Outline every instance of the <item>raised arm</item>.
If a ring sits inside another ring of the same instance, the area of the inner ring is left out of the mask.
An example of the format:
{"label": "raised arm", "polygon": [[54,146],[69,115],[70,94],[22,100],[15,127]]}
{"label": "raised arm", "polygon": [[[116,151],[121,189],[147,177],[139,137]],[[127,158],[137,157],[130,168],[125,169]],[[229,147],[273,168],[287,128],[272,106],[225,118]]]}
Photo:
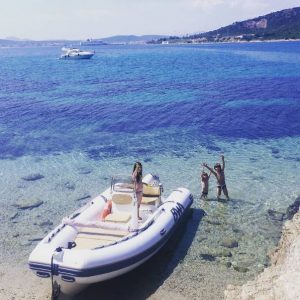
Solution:
{"label": "raised arm", "polygon": [[222,165],[222,169],[224,172],[225,166],[225,162],[224,155],[221,155]]}
{"label": "raised arm", "polygon": [[205,163],[202,164],[204,168],[205,166],[210,172],[216,176],[217,176],[216,172]]}

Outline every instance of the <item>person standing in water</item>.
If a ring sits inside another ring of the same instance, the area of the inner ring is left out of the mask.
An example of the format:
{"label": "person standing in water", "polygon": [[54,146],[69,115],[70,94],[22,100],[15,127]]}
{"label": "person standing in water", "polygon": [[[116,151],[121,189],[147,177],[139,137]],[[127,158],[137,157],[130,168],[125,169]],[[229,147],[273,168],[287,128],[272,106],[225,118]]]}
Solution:
{"label": "person standing in water", "polygon": [[202,170],[201,179],[202,193],[200,199],[207,199],[209,186],[209,180],[211,173],[209,175],[205,172],[203,171],[205,170]]}
{"label": "person standing in water", "polygon": [[221,194],[222,190],[227,200],[229,200],[228,190],[227,189],[225,181],[225,172],[224,174],[225,166],[225,162],[224,155],[221,155],[222,165],[221,167],[220,163],[218,163],[215,164],[214,169],[210,168],[206,163],[202,163],[204,164],[202,165],[212,172],[212,175],[213,173],[217,180],[217,199],[220,199]]}
{"label": "person standing in water", "polygon": [[143,177],[142,172],[142,166],[141,162],[137,161],[134,165],[132,175],[132,179],[134,183],[134,186],[136,194],[137,199],[138,211],[138,220],[142,220],[142,219],[139,214],[139,210],[142,199],[143,188],[142,177]]}

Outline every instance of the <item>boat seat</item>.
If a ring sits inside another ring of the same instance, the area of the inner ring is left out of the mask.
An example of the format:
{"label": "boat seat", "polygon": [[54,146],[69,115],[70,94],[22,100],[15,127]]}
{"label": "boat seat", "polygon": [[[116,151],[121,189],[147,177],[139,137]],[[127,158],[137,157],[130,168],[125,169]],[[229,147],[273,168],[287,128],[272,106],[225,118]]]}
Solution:
{"label": "boat seat", "polygon": [[106,245],[121,239],[129,233],[126,231],[108,229],[98,228],[91,228],[85,227],[81,229],[81,230],[78,234],[75,240],[77,250],[78,249],[90,249],[104,245]]}
{"label": "boat seat", "polygon": [[132,194],[124,193],[114,193],[112,196],[112,212],[108,215],[105,218],[105,222],[126,223],[128,223],[131,218],[132,214],[132,205],[133,203]]}
{"label": "boat seat", "polygon": [[131,194],[115,193],[112,196],[112,202],[115,204],[119,204],[124,205],[133,203],[132,202],[132,198]]}
{"label": "boat seat", "polygon": [[154,205],[156,203],[160,200],[161,192],[160,186],[155,186],[155,187],[144,184],[143,187],[143,194],[141,203],[144,204],[150,204]]}
{"label": "boat seat", "polygon": [[123,212],[115,212],[110,214],[105,217],[105,221],[120,223],[127,223],[131,218],[131,213]]}

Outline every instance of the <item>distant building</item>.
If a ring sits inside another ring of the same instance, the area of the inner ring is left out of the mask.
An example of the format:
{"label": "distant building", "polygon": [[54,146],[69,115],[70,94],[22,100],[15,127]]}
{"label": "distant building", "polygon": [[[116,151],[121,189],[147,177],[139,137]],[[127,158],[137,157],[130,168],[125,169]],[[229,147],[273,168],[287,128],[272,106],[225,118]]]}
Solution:
{"label": "distant building", "polygon": [[263,29],[267,28],[267,19],[264,18],[257,21],[253,20],[243,22],[242,25],[244,28],[253,29]]}

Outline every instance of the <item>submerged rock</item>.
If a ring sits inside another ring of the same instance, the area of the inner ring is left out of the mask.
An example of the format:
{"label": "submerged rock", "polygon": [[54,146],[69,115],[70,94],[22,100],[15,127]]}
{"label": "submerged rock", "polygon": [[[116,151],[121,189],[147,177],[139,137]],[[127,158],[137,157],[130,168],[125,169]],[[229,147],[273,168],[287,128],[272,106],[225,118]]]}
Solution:
{"label": "submerged rock", "polygon": [[76,199],[75,200],[75,201],[79,201],[84,200],[91,198],[91,195],[87,194],[85,194],[81,196]]}
{"label": "submerged rock", "polygon": [[37,200],[32,200],[24,199],[26,200],[21,200],[19,201],[15,204],[13,205],[15,206],[19,209],[23,210],[27,209],[31,209],[36,208],[43,204],[43,201],[41,200],[35,199]]}
{"label": "submerged rock", "polygon": [[283,229],[283,233],[278,246],[272,253],[271,258],[271,265],[267,268],[253,280],[246,283],[242,286],[237,286],[229,285],[224,293],[226,300],[234,300],[267,299],[280,299],[290,300],[299,299],[300,291],[299,278],[300,262],[299,258],[300,248],[300,211],[293,218],[292,220],[285,222]]}
{"label": "submerged rock", "polygon": [[282,222],[284,220],[285,216],[285,214],[271,209],[268,209],[267,214],[268,212],[268,217],[272,220],[276,221],[280,221]]}
{"label": "submerged rock", "polygon": [[14,220],[19,214],[17,211],[16,213],[14,213],[10,216],[10,220]]}
{"label": "submerged rock", "polygon": [[212,254],[208,253],[204,253],[200,254],[201,259],[208,261],[215,261],[216,257]]}
{"label": "submerged rock", "polygon": [[220,257],[232,257],[232,254],[230,250],[226,249],[220,249],[215,251],[215,256]]}
{"label": "submerged rock", "polygon": [[294,203],[290,205],[287,209],[286,214],[286,218],[290,220],[292,219],[295,214],[299,211],[300,203],[300,197],[298,197],[294,202]]}
{"label": "submerged rock", "polygon": [[234,270],[239,271],[237,272],[245,273],[249,271],[250,270],[246,267],[237,265],[233,265]]}
{"label": "submerged rock", "polygon": [[204,219],[204,221],[205,221],[209,224],[218,226],[223,224],[219,221],[218,220]]}
{"label": "submerged rock", "polygon": [[49,220],[45,221],[43,221],[38,224],[39,226],[44,227],[52,226],[53,224],[54,223]]}
{"label": "submerged rock", "polygon": [[79,168],[78,170],[79,174],[87,175],[88,174],[92,173],[93,170],[89,168],[81,167],[83,168]]}
{"label": "submerged rock", "polygon": [[34,181],[44,178],[44,176],[42,174],[38,173],[33,173],[35,174],[30,174],[26,176],[22,177],[21,178],[26,181]]}
{"label": "submerged rock", "polygon": [[223,240],[221,244],[223,246],[229,248],[233,248],[238,247],[238,241],[234,239],[230,238],[227,238]]}
{"label": "submerged rock", "polygon": [[38,237],[40,236],[36,237],[33,237],[28,239],[29,242],[33,242],[40,241],[44,238],[42,237]]}
{"label": "submerged rock", "polygon": [[75,184],[70,182],[66,182],[65,184],[64,182],[64,187],[70,190],[75,190]]}
{"label": "submerged rock", "polygon": [[228,268],[230,268],[232,265],[233,264],[229,261],[221,261],[221,264],[227,267]]}

